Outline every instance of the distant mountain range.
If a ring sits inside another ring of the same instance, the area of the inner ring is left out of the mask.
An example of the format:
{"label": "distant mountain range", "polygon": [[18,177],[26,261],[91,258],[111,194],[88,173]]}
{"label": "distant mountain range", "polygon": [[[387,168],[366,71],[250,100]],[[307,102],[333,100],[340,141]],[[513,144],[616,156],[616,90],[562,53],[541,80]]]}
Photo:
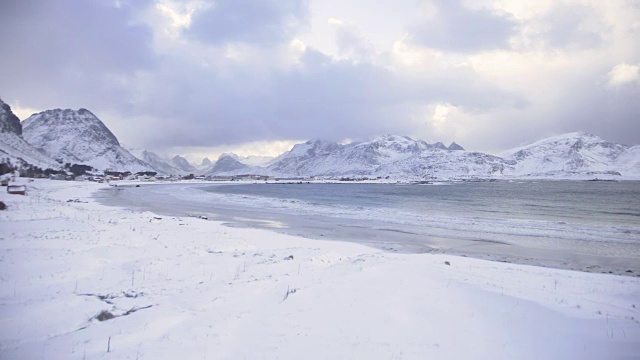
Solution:
{"label": "distant mountain range", "polygon": [[139,172],[151,171],[167,175],[222,175],[257,174],[281,177],[358,178],[367,177],[374,178],[378,177],[402,180],[456,179],[473,178],[599,178],[640,179],[640,146],[627,146],[606,141],[592,134],[577,132],[549,138],[495,155],[467,151],[455,142],[447,146],[440,142],[431,144],[404,136],[386,135],[369,141],[346,144],[317,140],[295,145],[291,150],[275,158],[261,156],[243,157],[233,154],[223,154],[215,162],[205,157],[198,166],[191,164],[183,157],[164,158],[148,150],[123,148],[113,133],[89,110],[54,109],[32,115],[21,123],[7,104],[0,100],[0,161],[21,167],[32,166],[43,168],[60,169],[66,163],[87,165],[99,170]]}

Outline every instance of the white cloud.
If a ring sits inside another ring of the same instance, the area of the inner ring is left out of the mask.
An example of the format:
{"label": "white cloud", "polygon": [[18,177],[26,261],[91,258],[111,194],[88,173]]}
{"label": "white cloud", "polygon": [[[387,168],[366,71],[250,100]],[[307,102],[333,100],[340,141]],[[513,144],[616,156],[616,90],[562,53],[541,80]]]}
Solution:
{"label": "white cloud", "polygon": [[447,116],[450,114],[451,110],[450,104],[437,104],[434,109],[432,118],[431,123],[435,128],[440,129],[444,126],[447,120]]}
{"label": "white cloud", "polygon": [[453,105],[449,103],[437,103],[429,109],[430,117],[428,120],[428,134],[432,139],[432,141],[441,141],[445,142],[458,141],[462,141],[474,125],[469,123],[469,118],[464,112],[462,108]]}
{"label": "white cloud", "polygon": [[327,21],[328,24],[330,25],[339,26],[343,24],[343,21],[335,18],[329,18]]}
{"label": "white cloud", "polygon": [[183,13],[182,14],[172,8],[169,4],[159,3],[155,5],[162,15],[168,17],[172,21],[171,25],[177,28],[181,28],[188,27],[191,23],[191,12]]}
{"label": "white cloud", "polygon": [[608,73],[609,77],[609,81],[608,84],[613,87],[618,86],[634,82],[640,81],[640,65],[632,65],[624,63],[614,66],[613,69]]}
{"label": "white cloud", "polygon": [[406,68],[411,67],[415,67],[428,68],[436,64],[437,60],[441,58],[442,52],[438,50],[416,46],[410,43],[408,34],[405,34],[405,36],[394,43],[392,49],[391,48],[392,59],[397,66]]}

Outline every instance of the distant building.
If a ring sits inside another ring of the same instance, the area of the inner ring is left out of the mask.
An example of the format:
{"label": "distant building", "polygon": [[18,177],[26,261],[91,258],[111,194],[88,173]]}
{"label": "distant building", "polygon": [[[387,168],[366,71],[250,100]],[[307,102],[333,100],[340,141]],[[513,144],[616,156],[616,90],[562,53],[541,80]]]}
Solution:
{"label": "distant building", "polygon": [[233,177],[229,176],[210,176],[206,177],[207,182],[208,181],[233,181],[234,179]]}
{"label": "distant building", "polygon": [[273,176],[261,175],[246,174],[244,175],[238,175],[233,177],[233,180],[246,181],[264,181],[273,180],[274,178]]}

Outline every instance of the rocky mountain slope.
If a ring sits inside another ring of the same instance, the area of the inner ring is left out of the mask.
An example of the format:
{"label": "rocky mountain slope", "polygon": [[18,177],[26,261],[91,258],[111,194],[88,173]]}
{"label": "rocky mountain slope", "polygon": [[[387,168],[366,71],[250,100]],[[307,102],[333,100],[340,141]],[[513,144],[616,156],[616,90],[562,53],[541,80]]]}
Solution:
{"label": "rocky mountain slope", "polygon": [[56,109],[42,112],[31,116],[23,122],[23,136],[25,140],[43,153],[63,163],[80,164],[87,165],[100,170],[125,171],[137,172],[151,170],[147,164],[137,158],[121,147],[117,139],[113,134],[96,116],[86,109],[73,110],[69,109]]}
{"label": "rocky mountain slope", "polygon": [[0,133],[11,133],[20,136],[22,135],[22,127],[19,119],[12,111],[9,105],[5,103],[0,98]]}
{"label": "rocky mountain slope", "polygon": [[0,162],[23,168],[30,165],[38,167],[42,169],[60,169],[61,165],[51,158],[41,153],[22,138],[22,125],[17,117],[11,110],[10,106],[0,99]]}

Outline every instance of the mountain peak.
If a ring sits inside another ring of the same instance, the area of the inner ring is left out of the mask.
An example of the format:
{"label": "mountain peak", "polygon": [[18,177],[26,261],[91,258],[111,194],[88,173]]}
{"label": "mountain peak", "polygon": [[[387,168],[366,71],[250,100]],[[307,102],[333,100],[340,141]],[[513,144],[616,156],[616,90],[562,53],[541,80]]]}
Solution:
{"label": "mountain peak", "polygon": [[308,141],[305,144],[316,146],[323,146],[329,144],[335,144],[334,142],[326,140],[316,138]]}
{"label": "mountain peak", "polygon": [[211,175],[232,172],[238,170],[247,168],[248,166],[240,162],[232,156],[228,154],[222,154],[218,160],[212,168],[212,169],[207,173]]}
{"label": "mountain peak", "polygon": [[[84,139],[102,142],[115,146],[121,146],[115,136],[98,117],[88,110],[84,109],[75,110],[69,109],[55,109],[53,110],[48,110],[32,115],[22,123],[25,134],[28,135],[27,141],[33,143],[36,139],[41,137],[50,141],[57,137],[62,137],[70,139],[78,136]],[[42,144],[33,144],[37,147]]]}
{"label": "mountain peak", "polygon": [[369,143],[376,143],[381,144],[392,143],[407,144],[414,143],[415,141],[409,137],[400,135],[386,134],[387,135],[380,136],[375,138],[368,142]]}
{"label": "mountain peak", "polygon": [[462,151],[466,150],[464,148],[455,142],[452,142],[447,149],[450,150],[455,151],[459,150]]}
{"label": "mountain peak", "polygon": [[10,106],[0,99],[0,162],[4,163],[8,161],[19,168],[31,166],[36,166],[45,169],[49,168],[54,169],[59,169],[60,165],[56,161],[42,153],[30,144],[25,141],[22,136],[22,125],[19,119],[11,110]]}
{"label": "mountain peak", "polygon": [[444,150],[448,150],[448,148],[441,142],[435,142],[437,143],[433,144],[433,147],[437,149]]}
{"label": "mountain peak", "polygon": [[0,133],[11,133],[20,136],[22,135],[22,126],[19,119],[12,111],[9,105],[5,103],[0,98]]}
{"label": "mountain peak", "polygon": [[236,154],[232,152],[228,152],[230,153],[223,153],[218,157],[218,161],[223,158],[226,157],[230,157],[236,160],[239,160],[239,156]]}
{"label": "mountain peak", "polygon": [[127,171],[137,172],[149,170],[149,166],[121,147],[116,137],[106,126],[102,121],[87,109],[74,110],[70,109],[56,109],[45,111],[32,115],[23,122],[23,136],[26,141],[45,154],[64,163],[88,165],[100,170]]}
{"label": "mountain peak", "polygon": [[189,163],[187,159],[179,155],[175,155],[171,160],[171,165],[183,172],[188,173],[192,173],[196,171],[197,170],[194,166]]}

